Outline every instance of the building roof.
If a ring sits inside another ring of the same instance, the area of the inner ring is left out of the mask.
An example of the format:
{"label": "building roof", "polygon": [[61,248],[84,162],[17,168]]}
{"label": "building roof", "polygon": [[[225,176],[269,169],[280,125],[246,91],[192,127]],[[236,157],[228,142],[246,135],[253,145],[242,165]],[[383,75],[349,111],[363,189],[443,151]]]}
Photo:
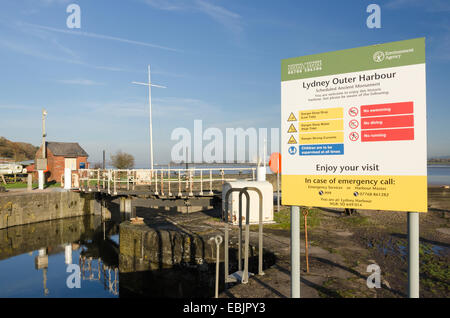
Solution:
{"label": "building roof", "polygon": [[46,147],[51,150],[52,154],[56,156],[62,156],[77,157],[84,156],[88,157],[88,155],[84,149],[77,143],[59,142],[46,142]]}

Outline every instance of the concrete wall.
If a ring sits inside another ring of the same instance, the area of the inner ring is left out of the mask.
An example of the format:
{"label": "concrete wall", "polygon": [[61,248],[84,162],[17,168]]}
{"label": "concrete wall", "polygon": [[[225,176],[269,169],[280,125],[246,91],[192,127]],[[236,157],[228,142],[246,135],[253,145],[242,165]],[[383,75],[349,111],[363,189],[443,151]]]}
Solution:
{"label": "concrete wall", "polygon": [[85,215],[94,213],[91,201],[95,196],[92,194],[87,194],[72,192],[23,192],[25,193],[2,195],[0,197],[0,229],[15,226],[45,221]]}

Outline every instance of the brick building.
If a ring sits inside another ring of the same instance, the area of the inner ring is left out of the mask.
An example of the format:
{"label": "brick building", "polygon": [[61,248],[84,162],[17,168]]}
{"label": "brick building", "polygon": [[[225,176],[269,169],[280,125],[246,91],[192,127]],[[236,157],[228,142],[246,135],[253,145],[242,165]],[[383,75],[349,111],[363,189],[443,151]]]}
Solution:
{"label": "brick building", "polygon": [[[84,168],[88,168],[88,163],[87,161],[88,155],[82,147],[78,143],[56,142],[46,142],[46,154],[48,167],[48,171],[46,173],[46,177],[47,181],[52,181],[61,182],[61,176],[64,176],[64,168],[70,168],[74,171]],[[36,159],[42,158],[42,145],[36,153]]]}

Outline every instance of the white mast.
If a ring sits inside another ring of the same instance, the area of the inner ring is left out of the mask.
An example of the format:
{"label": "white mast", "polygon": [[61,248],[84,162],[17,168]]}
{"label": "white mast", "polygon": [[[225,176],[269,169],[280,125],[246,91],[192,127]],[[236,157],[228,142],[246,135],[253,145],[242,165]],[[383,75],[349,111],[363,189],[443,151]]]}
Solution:
{"label": "white mast", "polygon": [[134,84],[143,85],[148,86],[149,92],[149,110],[150,130],[150,158],[151,168],[153,171],[153,149],[152,130],[152,113],[151,94],[151,88],[152,86],[160,88],[167,88],[164,86],[156,85],[151,83],[150,65],[148,65],[148,83],[136,82],[131,82]]}

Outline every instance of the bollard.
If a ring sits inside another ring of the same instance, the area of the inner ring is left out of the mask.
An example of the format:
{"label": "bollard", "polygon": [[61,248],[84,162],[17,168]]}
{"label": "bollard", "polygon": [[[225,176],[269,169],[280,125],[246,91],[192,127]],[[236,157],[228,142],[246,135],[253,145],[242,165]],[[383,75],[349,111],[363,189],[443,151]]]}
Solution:
{"label": "bollard", "polygon": [[32,191],[32,174],[28,174],[27,177],[27,191]]}

